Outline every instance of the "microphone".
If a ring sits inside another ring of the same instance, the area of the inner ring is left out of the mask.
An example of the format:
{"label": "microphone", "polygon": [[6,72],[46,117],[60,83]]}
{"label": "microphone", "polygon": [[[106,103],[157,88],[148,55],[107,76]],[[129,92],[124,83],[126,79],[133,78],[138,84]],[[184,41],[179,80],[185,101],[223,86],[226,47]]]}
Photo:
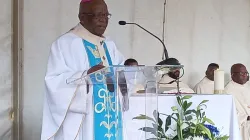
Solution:
{"label": "microphone", "polygon": [[120,26],[121,25],[132,24],[137,26],[148,33],[153,36],[161,42],[163,46],[165,58],[166,59],[162,61],[158,63],[156,64],[158,65],[164,65],[165,61],[169,58],[168,56],[168,52],[164,43],[160,38],[155,35],[144,28],[138,24],[136,23],[128,23],[125,21],[120,21],[118,22]]}
{"label": "microphone", "polygon": [[126,25],[127,24],[126,21],[119,21],[119,23],[118,21],[119,25]]}

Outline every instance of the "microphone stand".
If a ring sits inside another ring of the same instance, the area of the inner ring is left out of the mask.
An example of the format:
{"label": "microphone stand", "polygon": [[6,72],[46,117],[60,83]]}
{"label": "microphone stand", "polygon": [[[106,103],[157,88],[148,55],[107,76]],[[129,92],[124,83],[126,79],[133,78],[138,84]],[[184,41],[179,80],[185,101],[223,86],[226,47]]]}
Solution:
{"label": "microphone stand", "polygon": [[170,58],[168,56],[168,52],[164,43],[161,39],[152,33],[141,26],[139,24],[135,23],[128,23],[124,21],[119,21],[119,23],[120,25],[133,24],[137,26],[148,33],[153,36],[158,40],[160,41],[164,48],[162,49],[164,49],[165,59],[165,60],[158,62],[160,63],[157,63],[157,65],[161,65],[165,63],[164,62],[166,61],[166,59]]}

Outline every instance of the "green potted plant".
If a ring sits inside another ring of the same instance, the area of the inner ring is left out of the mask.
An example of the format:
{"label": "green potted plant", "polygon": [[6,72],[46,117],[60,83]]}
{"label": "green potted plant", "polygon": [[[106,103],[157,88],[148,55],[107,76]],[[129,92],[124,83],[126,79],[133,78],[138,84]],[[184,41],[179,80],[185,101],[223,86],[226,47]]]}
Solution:
{"label": "green potted plant", "polygon": [[[190,109],[190,108],[193,103],[189,100],[192,96],[188,95],[184,96],[178,95],[176,97],[178,105],[179,106],[175,106],[171,107],[171,108],[173,112],[169,115],[161,113],[155,110],[153,113],[153,118],[142,114],[138,116],[133,118],[133,119],[138,120],[148,120],[152,122],[152,127],[143,127],[138,130],[144,131],[144,132],[153,134],[155,136],[147,140],[228,140],[230,136],[224,135],[220,135],[219,131],[215,126],[214,122],[206,116],[206,114],[204,110],[206,108],[206,104],[209,100],[204,100],[194,109]],[[160,116],[165,116],[166,118],[164,124]],[[172,131],[171,135],[170,133],[169,135],[168,131]],[[173,128],[174,125],[177,128]]]}

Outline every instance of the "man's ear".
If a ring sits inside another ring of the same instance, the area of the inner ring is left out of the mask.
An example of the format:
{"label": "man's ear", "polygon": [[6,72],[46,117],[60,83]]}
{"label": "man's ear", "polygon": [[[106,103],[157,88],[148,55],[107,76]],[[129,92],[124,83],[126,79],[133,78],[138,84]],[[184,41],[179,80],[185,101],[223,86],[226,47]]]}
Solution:
{"label": "man's ear", "polygon": [[79,21],[81,21],[81,18],[79,13],[78,16]]}
{"label": "man's ear", "polygon": [[84,15],[79,13],[78,16],[80,22],[84,22],[83,21],[82,19],[85,17],[83,17]]}
{"label": "man's ear", "polygon": [[87,18],[84,14],[80,14],[79,12],[78,17],[80,22],[83,23],[84,23],[85,18]]}

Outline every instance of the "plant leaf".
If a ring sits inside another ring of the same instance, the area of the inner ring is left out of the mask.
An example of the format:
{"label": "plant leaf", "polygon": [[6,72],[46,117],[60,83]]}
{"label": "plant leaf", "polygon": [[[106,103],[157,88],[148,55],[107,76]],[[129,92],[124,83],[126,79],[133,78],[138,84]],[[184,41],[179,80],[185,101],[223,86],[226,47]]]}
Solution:
{"label": "plant leaf", "polygon": [[145,139],[148,140],[158,140],[158,138],[148,138],[150,139]]}
{"label": "plant leaf", "polygon": [[[151,134],[153,134],[157,137],[161,136],[165,133],[161,133],[164,131],[163,130],[160,126],[159,128],[159,125],[152,123],[154,124],[152,124],[155,131],[151,132]],[[157,132],[158,132],[158,133],[157,134]]]}
{"label": "plant leaf", "polygon": [[200,105],[197,106],[197,111],[201,110],[200,109]]}
{"label": "plant leaf", "polygon": [[153,113],[154,119],[157,120],[158,118],[158,111],[154,110]]}
{"label": "plant leaf", "polygon": [[187,110],[184,115],[188,115],[192,113],[196,114],[196,112],[193,108],[193,110]]}
{"label": "plant leaf", "polygon": [[202,104],[198,106],[202,109],[201,107],[205,106],[203,107],[206,108],[207,108],[207,105],[206,104]]}
{"label": "plant leaf", "polygon": [[193,119],[192,115],[188,115],[190,116],[186,116],[186,120],[189,121],[191,121]]}
{"label": "plant leaf", "polygon": [[205,117],[204,120],[210,124],[213,125],[215,125],[215,123],[210,119]]}
{"label": "plant leaf", "polygon": [[183,100],[192,98],[192,96],[190,95],[186,95],[182,98]]}
{"label": "plant leaf", "polygon": [[184,113],[187,109],[187,101],[184,101],[183,105],[182,106]]}
{"label": "plant leaf", "polygon": [[154,123],[152,123],[154,129],[157,129],[158,127],[158,125]]}
{"label": "plant leaf", "polygon": [[158,125],[154,123],[152,123],[154,130],[154,131],[150,133],[154,135],[157,137],[157,133]]}
{"label": "plant leaf", "polygon": [[171,117],[174,121],[175,119],[175,122],[179,121],[176,119],[177,118]]}
{"label": "plant leaf", "polygon": [[155,131],[158,131],[154,128],[150,127],[143,127],[138,130],[141,130],[145,132],[148,132],[155,133]]}
{"label": "plant leaf", "polygon": [[171,120],[172,116],[168,116],[166,119],[165,126],[165,132],[167,132],[169,128],[169,127],[171,124]]}
{"label": "plant leaf", "polygon": [[199,105],[203,104],[209,101],[210,100],[203,100]]}
{"label": "plant leaf", "polygon": [[203,118],[205,116],[205,112],[203,112],[202,115]]}
{"label": "plant leaf", "polygon": [[158,113],[165,116],[169,116],[169,115],[162,113]]}
{"label": "plant leaf", "polygon": [[180,96],[177,96],[177,101],[180,106],[181,104],[181,100]]}
{"label": "plant leaf", "polygon": [[219,137],[218,140],[227,140],[231,137],[227,136],[221,136],[223,137]]}
{"label": "plant leaf", "polygon": [[202,124],[198,124],[198,127],[207,135],[210,140],[212,139],[210,130],[207,128]]}
{"label": "plant leaf", "polygon": [[159,116],[158,118],[158,123],[159,127],[162,127],[163,122]]}
{"label": "plant leaf", "polygon": [[152,120],[150,121],[156,122],[154,119],[145,115],[140,114],[140,116],[135,117],[132,119],[141,120]]}
{"label": "plant leaf", "polygon": [[187,105],[187,110],[192,104],[192,102],[189,102]]}
{"label": "plant leaf", "polygon": [[201,112],[199,111],[201,110],[197,110],[196,112],[196,116],[199,117],[200,117]]}
{"label": "plant leaf", "polygon": [[177,111],[179,109],[175,106],[171,107],[172,111]]}

